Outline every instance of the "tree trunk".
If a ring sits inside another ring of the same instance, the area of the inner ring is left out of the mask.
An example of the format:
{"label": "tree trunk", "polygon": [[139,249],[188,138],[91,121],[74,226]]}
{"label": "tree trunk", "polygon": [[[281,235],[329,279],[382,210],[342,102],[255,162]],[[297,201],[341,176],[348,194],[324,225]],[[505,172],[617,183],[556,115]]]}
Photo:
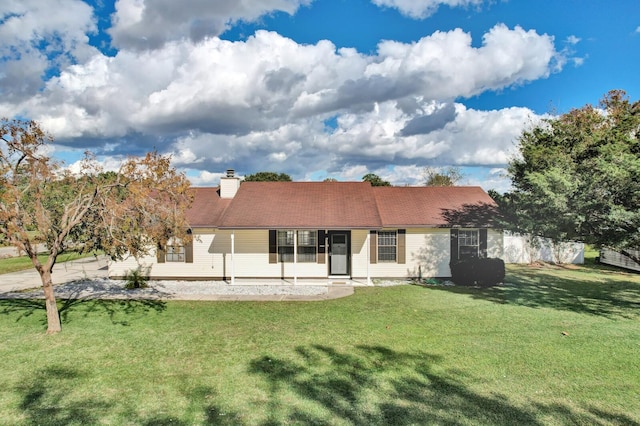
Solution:
{"label": "tree trunk", "polygon": [[61,324],[54,292],[51,271],[45,268],[40,273],[44,291],[47,319],[47,334],[54,334],[61,331]]}

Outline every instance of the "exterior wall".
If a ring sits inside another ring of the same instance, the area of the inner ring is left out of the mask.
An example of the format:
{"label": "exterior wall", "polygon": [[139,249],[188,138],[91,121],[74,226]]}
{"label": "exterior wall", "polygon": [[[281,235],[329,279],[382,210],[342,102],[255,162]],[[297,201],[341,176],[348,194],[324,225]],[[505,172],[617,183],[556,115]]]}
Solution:
{"label": "exterior wall", "polygon": [[234,232],[235,258],[232,262],[231,249],[231,231],[223,230],[207,233],[200,233],[196,230],[194,234],[193,249],[193,263],[175,262],[158,263],[154,250],[150,255],[137,260],[131,257],[119,262],[111,262],[109,266],[109,277],[122,277],[132,270],[139,268],[146,274],[154,278],[205,279],[229,279],[232,274],[232,268],[236,278],[280,278],[293,277],[295,273],[300,278],[318,278],[327,276],[327,264],[309,263],[282,263],[270,264],[268,249],[268,230],[242,230]]}
{"label": "exterior wall", "polygon": [[[327,263],[320,264],[316,262],[312,263],[303,262],[293,263],[269,263],[269,241],[268,230],[243,230],[235,232],[235,278],[283,278],[296,276],[302,278],[327,277]],[[227,247],[220,247],[226,249],[226,262],[227,278],[231,275],[232,264],[231,259],[231,231],[220,231],[218,236],[228,242]],[[225,253],[216,253],[220,255]]]}
{"label": "exterior wall", "polygon": [[[419,228],[406,230],[406,264],[387,262],[382,262],[369,265],[370,277],[377,278],[451,277],[451,272],[449,267],[450,257],[450,230],[446,228]],[[366,243],[366,237],[369,231],[352,231],[352,276],[360,278],[367,276],[368,245]],[[487,234],[487,257],[493,257],[502,258],[503,254],[502,231],[490,229]]]}
{"label": "exterior wall", "polygon": [[197,279],[221,279],[223,269],[222,256],[211,255],[210,250],[214,245],[217,235],[213,234],[195,234],[193,242],[193,263],[175,262],[158,263],[156,257],[155,250],[151,250],[150,255],[137,259],[131,256],[123,261],[109,263],[109,277],[120,277],[124,276],[129,272],[139,268],[144,273],[152,277],[171,278],[175,277]]}
{"label": "exterior wall", "polygon": [[[133,257],[121,262],[111,263],[109,267],[109,277],[120,277],[139,267],[146,273],[155,278],[198,279],[229,279],[233,273],[236,278],[290,278],[296,276],[300,278],[324,278],[328,276],[328,254],[325,258],[325,263],[269,263],[269,239],[268,230],[239,230],[234,232],[234,261],[231,257],[231,246],[232,232],[227,230],[210,230],[198,233],[195,229],[193,245],[193,263],[172,262],[158,263],[154,253],[137,261]],[[446,228],[406,229],[406,263],[384,262],[370,264],[370,247],[368,243],[369,230],[351,230],[351,276],[355,278],[364,278],[368,275],[373,278],[446,277],[451,275],[449,266],[450,256],[450,231]],[[502,231],[488,230],[488,257],[502,257],[503,251]]]}

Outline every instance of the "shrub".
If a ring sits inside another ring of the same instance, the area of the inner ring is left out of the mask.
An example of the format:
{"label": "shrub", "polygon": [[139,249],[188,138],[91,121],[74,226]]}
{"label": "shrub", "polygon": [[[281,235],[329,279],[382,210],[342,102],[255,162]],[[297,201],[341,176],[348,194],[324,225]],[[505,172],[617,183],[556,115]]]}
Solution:
{"label": "shrub", "polygon": [[132,289],[147,288],[148,284],[147,282],[149,278],[142,272],[140,268],[131,270],[126,274],[124,278],[126,282],[125,287],[127,289]]}
{"label": "shrub", "polygon": [[497,258],[473,258],[469,259],[464,259],[450,262],[450,266],[452,275],[452,281],[457,284],[469,286],[473,285],[486,286],[491,286],[503,282],[505,275],[505,269],[504,260]]}

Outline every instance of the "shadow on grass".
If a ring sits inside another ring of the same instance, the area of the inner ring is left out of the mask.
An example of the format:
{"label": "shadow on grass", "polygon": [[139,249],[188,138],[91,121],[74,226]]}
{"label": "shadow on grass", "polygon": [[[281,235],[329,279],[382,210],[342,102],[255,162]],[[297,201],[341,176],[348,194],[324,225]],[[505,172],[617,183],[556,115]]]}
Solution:
{"label": "shadow on grass", "polygon": [[488,288],[453,286],[433,286],[434,290],[470,295],[473,298],[486,300],[502,304],[510,304],[538,308],[549,308],[605,317],[634,319],[640,317],[640,283],[637,275],[592,265],[579,266],[569,265],[565,266],[545,265],[540,266],[520,265],[512,265],[507,268],[506,284]]}
{"label": "shadow on grass", "polygon": [[265,379],[269,398],[265,425],[294,424],[327,424],[344,423],[354,425],[472,424],[512,425],[517,424],[539,425],[546,424],[551,417],[560,424],[601,424],[605,421],[638,426],[632,418],[620,413],[610,413],[589,407],[578,410],[557,403],[545,404],[531,401],[525,406],[519,406],[509,401],[507,396],[493,393],[481,394],[465,385],[475,380],[459,371],[446,371],[438,367],[442,357],[424,352],[404,353],[379,346],[358,346],[344,353],[331,347],[315,345],[297,348],[297,356],[293,359],[280,359],[265,355],[250,362],[249,371]]}
{"label": "shadow on grass", "polygon": [[[73,315],[82,315],[86,317],[93,314],[105,313],[113,325],[129,326],[131,322],[151,312],[162,313],[166,308],[166,302],[159,300],[133,299],[117,299],[81,298],[79,299],[58,299],[58,306],[60,318],[63,326],[71,322]],[[13,299],[0,299],[0,314],[16,316],[16,322],[36,314],[42,313],[42,323],[46,328],[45,302],[41,299],[26,299],[17,298]]]}
{"label": "shadow on grass", "polygon": [[194,424],[231,425],[239,424],[238,417],[235,413],[224,410],[213,402],[217,396],[214,389],[207,387],[200,387],[183,392],[183,397],[191,407],[190,414],[179,412],[173,415],[156,413],[148,416],[142,415],[136,411],[136,406],[123,401],[111,400],[103,396],[93,395],[87,397],[87,392],[82,392],[81,387],[92,381],[89,375],[70,367],[53,366],[38,371],[24,380],[16,389],[21,399],[18,407],[25,419],[21,424],[47,426],[76,424],[81,425],[109,423],[113,421],[139,425],[190,425]]}
{"label": "shadow on grass", "polygon": [[102,414],[111,407],[111,403],[92,396],[82,398],[74,401],[69,395],[73,390],[75,382],[81,379],[81,374],[76,369],[65,367],[54,366],[40,371],[24,380],[16,390],[22,396],[19,408],[26,418],[25,424],[34,425],[97,424]]}

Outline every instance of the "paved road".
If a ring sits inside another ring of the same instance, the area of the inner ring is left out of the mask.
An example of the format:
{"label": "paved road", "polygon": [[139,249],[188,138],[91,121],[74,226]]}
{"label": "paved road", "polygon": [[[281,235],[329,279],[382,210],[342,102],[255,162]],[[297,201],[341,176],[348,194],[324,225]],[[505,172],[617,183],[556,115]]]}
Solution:
{"label": "paved road", "polygon": [[[0,258],[15,257],[19,256],[20,255],[24,255],[24,253],[19,253],[17,248],[15,247],[10,246],[8,247],[0,247]],[[46,252],[46,247],[42,244],[37,245],[39,252]]]}
{"label": "paved road", "polygon": [[[90,257],[68,262],[59,263],[54,266],[52,277],[54,284],[59,284],[82,279],[107,278],[107,258],[104,256]],[[42,283],[38,272],[33,269],[14,273],[0,274],[0,293],[29,289],[41,287]]]}

